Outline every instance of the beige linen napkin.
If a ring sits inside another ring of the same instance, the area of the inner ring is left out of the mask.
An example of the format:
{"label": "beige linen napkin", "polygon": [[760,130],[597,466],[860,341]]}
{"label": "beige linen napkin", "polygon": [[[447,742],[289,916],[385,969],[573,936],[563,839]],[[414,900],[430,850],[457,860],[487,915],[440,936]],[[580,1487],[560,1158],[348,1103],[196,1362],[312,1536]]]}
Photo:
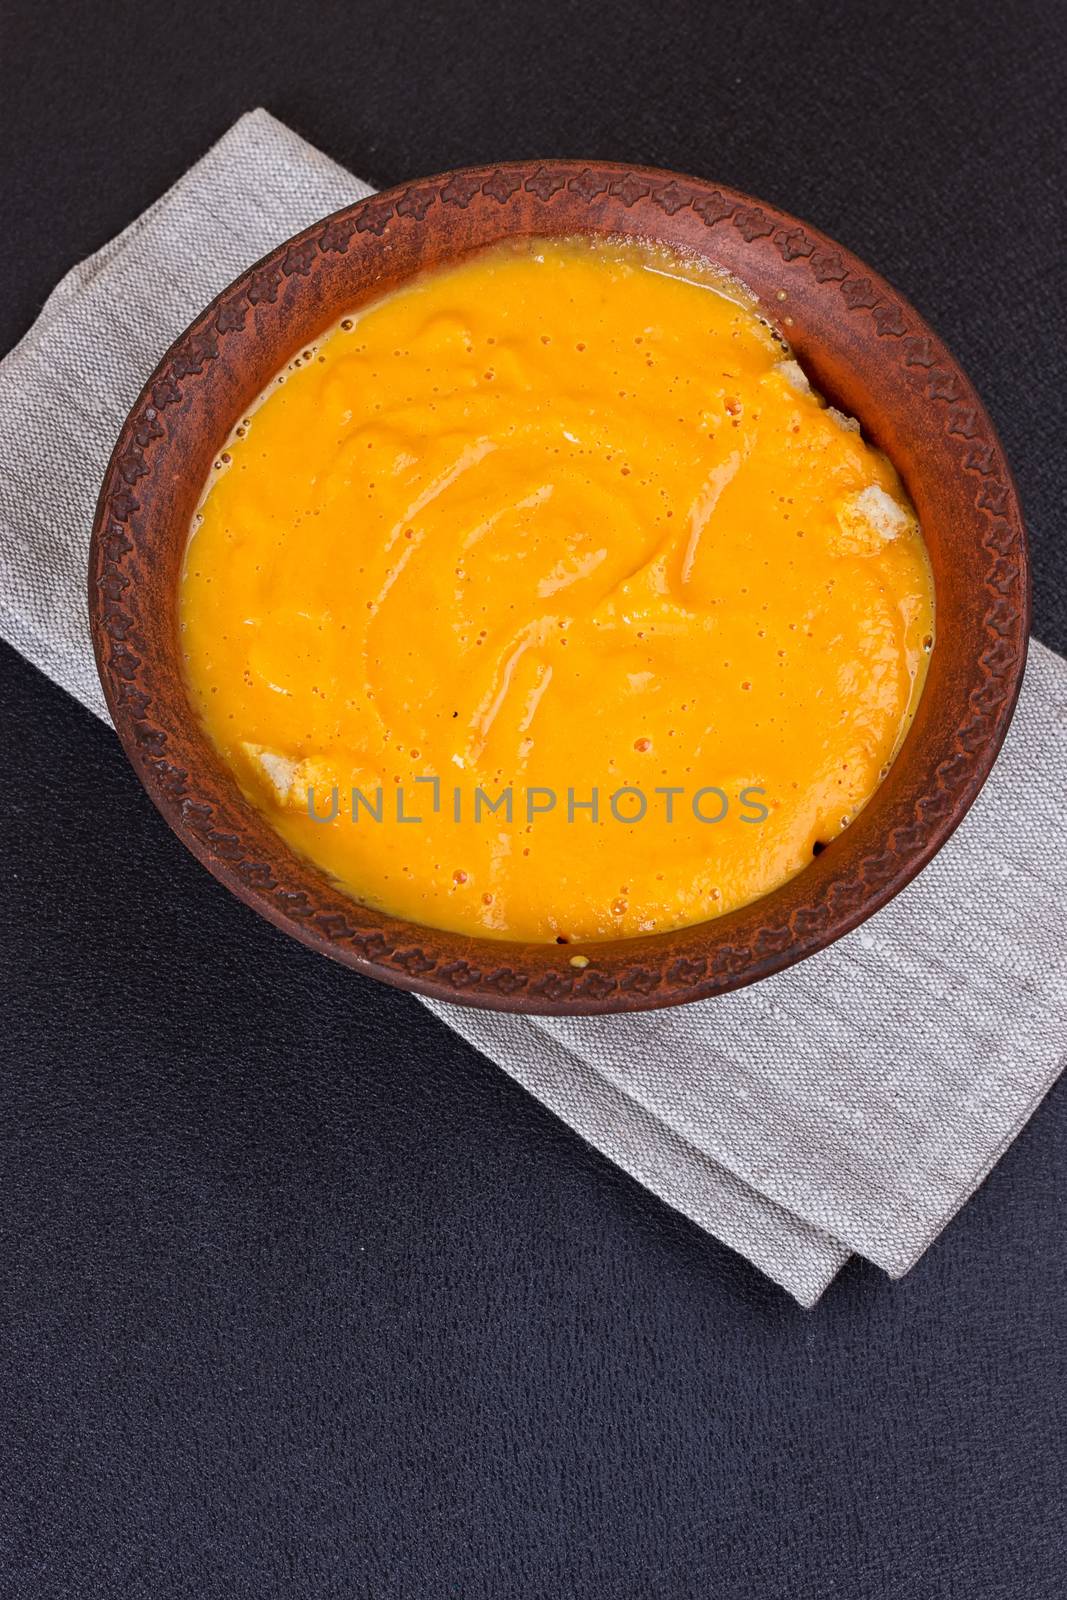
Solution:
{"label": "beige linen napkin", "polygon": [[[432,1003],[433,1011],[645,1186],[742,1254],[809,1306],[853,1251],[898,1276],[912,1266],[1014,1138],[1062,1067],[1067,1035],[1067,929],[1062,908],[1067,875],[1067,663],[1035,643],[1015,724],[993,777],[957,835],[911,887],[858,931],[799,967],[734,995],[677,1010],[623,1018],[525,1019]],[[245,267],[306,224],[371,191],[261,110],[244,117],[176,186],[118,238],[67,274],[20,345],[0,363],[0,625],[7,640],[99,716],[107,717],[87,632],[84,592],[88,540],[98,486],[116,431],[157,358],[199,309]]]}

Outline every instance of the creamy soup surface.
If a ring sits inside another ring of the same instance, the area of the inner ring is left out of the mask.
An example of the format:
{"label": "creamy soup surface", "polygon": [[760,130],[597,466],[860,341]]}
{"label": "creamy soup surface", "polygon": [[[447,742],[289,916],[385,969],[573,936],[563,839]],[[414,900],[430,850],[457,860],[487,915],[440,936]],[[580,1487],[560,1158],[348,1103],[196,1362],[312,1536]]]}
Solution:
{"label": "creamy soup surface", "polygon": [[890,765],[915,711],[933,641],[933,583],[916,518],[893,466],[817,396],[741,287],[652,246],[581,240],[529,240],[499,246],[417,279],[351,314],[282,372],[223,448],[194,521],[181,582],[180,623],[189,691],[209,735],[247,795],[286,839],[358,899],[419,923],[483,935],[568,943],[660,931],[712,918],[764,895],[802,869],[854,819]]}

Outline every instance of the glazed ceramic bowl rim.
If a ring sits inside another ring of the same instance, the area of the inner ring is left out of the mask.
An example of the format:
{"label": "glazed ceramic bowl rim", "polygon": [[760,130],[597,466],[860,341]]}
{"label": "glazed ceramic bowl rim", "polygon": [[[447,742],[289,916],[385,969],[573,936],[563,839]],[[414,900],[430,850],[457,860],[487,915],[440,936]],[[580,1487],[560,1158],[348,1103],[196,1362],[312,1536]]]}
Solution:
{"label": "glazed ceramic bowl rim", "polygon": [[[977,795],[1004,740],[1021,684],[1029,629],[1029,569],[1025,534],[1012,478],[990,421],[958,364],[911,306],[849,251],[773,206],[679,173],[602,162],[531,161],[459,170],[369,196],[287,240],[225,289],[172,345],[148,380],[120,433],[101,488],[90,553],[89,610],[98,668],[115,726],[142,784],[180,838],[229,889],[282,929],[359,971],[437,999],[536,1014],[583,1014],[640,1010],[706,998],[760,979],[820,950],[885,905],[941,848]],[[240,793],[194,716],[182,682],[174,614],[180,549],[211,458],[252,398],[301,346],[351,308],[414,272],[510,235],[578,232],[651,238],[705,256],[749,285],[824,393],[855,415],[900,468],[923,521],[937,580],[939,640],[915,723],[885,783],[849,830],[795,879],[738,912],[676,932],[602,943],[531,945],[449,934],[362,907],[291,850]]]}

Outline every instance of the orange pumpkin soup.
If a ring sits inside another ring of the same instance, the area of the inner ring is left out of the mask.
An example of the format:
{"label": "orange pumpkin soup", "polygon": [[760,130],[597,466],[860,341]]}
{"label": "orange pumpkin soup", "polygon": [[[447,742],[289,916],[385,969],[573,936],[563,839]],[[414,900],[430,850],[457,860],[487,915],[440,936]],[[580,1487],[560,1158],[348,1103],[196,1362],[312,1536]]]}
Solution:
{"label": "orange pumpkin soup", "polygon": [[578,941],[672,929],[716,916],[765,894],[799,871],[856,816],[884,775],[913,717],[933,639],[933,584],[917,520],[892,465],[815,393],[741,286],[653,247],[577,239],[504,244],[423,276],[353,313],[281,373],[224,447],[195,518],[181,581],[180,614],[189,691],[209,735],[244,791],[288,841],[359,899],[419,923],[505,938]]}

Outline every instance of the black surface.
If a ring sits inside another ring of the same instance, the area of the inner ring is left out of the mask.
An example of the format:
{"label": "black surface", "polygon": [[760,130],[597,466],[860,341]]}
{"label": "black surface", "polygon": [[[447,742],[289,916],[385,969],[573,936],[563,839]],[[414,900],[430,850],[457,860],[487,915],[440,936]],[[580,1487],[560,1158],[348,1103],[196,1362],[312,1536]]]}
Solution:
{"label": "black surface", "polygon": [[[0,1596],[30,1597],[286,1597],[802,1600],[1047,1600],[1064,1593],[1066,1092],[1055,1091],[970,1205],[902,1284],[855,1263],[811,1313],[616,1172],[410,999],[370,985],[291,944],[233,901],[172,840],[135,783],[111,735],[5,648],[0,728],[3,1006],[0,1034]],[[947,338],[974,377],[1009,447],[1033,529],[1038,636],[1067,648],[1063,527],[1063,8],[1031,5],[475,6],[124,7],[97,0],[60,9],[9,0],[0,17],[4,277],[0,348],[23,333],[55,279],[147,205],[243,111],[260,102],[363,176],[387,183],[466,161],[543,154],[603,155],[676,166],[747,189],[806,216],[883,269]]]}

